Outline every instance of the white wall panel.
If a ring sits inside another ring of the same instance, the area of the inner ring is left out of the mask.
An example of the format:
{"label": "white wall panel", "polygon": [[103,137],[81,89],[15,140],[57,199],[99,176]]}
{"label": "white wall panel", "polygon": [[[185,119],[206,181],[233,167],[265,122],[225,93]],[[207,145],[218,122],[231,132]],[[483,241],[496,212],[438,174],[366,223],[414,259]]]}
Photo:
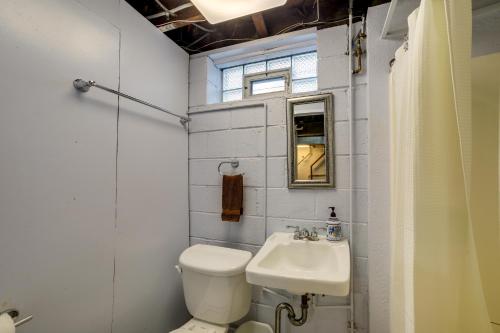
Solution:
{"label": "white wall panel", "polygon": [[[116,258],[115,313],[113,331],[123,333],[152,332],[167,332],[184,323],[187,318],[183,297],[180,277],[174,267],[178,262],[179,255],[188,245],[188,179],[187,133],[179,123],[177,118],[127,100],[120,99],[120,109],[118,155],[117,248]],[[187,114],[188,69],[187,54],[155,28],[124,1],[120,8],[120,23],[122,30],[120,72],[120,90],[144,99],[178,114]]]}
{"label": "white wall panel", "polygon": [[99,79],[101,83],[116,89],[118,85],[119,30],[78,2],[58,0],[32,1],[17,0],[2,2],[0,13],[0,145],[0,309],[11,307],[19,308],[23,315],[33,314],[35,319],[18,331],[44,333],[61,332],[88,333],[110,331],[112,316],[115,194],[117,97],[97,90],[82,96],[73,89],[72,80],[78,77]]}
{"label": "white wall panel", "polygon": [[166,332],[187,318],[178,275],[173,267],[180,253],[188,244],[187,134],[175,118],[122,99],[96,88],[83,95],[74,90],[72,82],[74,78],[93,79],[99,83],[147,100],[181,114],[187,111],[188,56],[122,0],[67,0],[3,1],[0,13],[0,107],[0,189],[0,309],[17,306],[23,314],[33,314],[35,319],[20,330],[41,333],[64,332],[110,332],[113,326],[116,332]]}

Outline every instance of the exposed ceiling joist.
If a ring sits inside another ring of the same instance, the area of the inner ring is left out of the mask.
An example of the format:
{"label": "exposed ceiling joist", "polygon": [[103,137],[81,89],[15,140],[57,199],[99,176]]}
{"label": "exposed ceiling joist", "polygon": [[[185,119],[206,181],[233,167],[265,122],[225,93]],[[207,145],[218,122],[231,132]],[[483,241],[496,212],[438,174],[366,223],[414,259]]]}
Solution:
{"label": "exposed ceiling joist", "polygon": [[[314,27],[320,29],[346,23],[348,15],[348,6],[349,0],[288,0],[285,5],[261,12],[212,25],[206,21],[196,7],[191,4],[189,0],[125,0],[130,4],[176,43],[192,54],[206,51],[256,39]],[[354,13],[355,21],[359,20],[360,15],[365,14],[369,6],[375,6],[391,0],[355,0],[354,5]]]}
{"label": "exposed ceiling joist", "polygon": [[269,36],[269,35],[265,20],[262,14],[263,13],[252,14],[252,20],[258,34],[260,38],[263,38]]}

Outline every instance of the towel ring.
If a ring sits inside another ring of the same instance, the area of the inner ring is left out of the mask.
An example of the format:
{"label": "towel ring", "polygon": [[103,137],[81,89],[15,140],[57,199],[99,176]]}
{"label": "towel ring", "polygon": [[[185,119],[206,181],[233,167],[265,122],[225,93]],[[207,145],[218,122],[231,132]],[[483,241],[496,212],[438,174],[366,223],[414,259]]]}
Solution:
{"label": "towel ring", "polygon": [[[235,169],[239,167],[239,161],[223,161],[219,163],[218,168],[218,173],[222,176],[224,175],[222,171],[221,170],[221,166],[224,164],[230,164],[233,169]],[[244,173],[241,174],[244,175]]]}

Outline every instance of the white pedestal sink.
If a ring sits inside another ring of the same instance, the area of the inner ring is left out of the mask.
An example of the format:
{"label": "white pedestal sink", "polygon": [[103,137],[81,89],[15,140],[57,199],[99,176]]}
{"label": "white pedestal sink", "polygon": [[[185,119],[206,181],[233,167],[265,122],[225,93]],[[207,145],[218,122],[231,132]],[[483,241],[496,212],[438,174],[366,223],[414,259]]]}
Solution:
{"label": "white pedestal sink", "polygon": [[272,288],[284,289],[298,295],[309,293],[322,294],[334,296],[345,296],[349,294],[350,284],[350,251],[348,241],[330,242],[321,236],[319,241],[299,240],[294,240],[292,233],[277,232],[271,235],[257,254],[248,264],[246,270],[247,281],[251,284]]}

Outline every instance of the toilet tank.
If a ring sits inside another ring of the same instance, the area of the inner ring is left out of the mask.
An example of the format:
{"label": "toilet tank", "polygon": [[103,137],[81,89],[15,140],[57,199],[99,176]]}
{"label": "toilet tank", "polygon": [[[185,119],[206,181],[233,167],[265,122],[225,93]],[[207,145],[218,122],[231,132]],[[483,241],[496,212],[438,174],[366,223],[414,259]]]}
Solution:
{"label": "toilet tank", "polygon": [[198,244],[188,248],[181,254],[179,261],[182,272],[183,289],[187,308],[193,317],[212,323],[225,325],[240,319],[248,313],[251,301],[251,286],[246,282],[245,269],[252,256],[251,252],[215,246]]}

